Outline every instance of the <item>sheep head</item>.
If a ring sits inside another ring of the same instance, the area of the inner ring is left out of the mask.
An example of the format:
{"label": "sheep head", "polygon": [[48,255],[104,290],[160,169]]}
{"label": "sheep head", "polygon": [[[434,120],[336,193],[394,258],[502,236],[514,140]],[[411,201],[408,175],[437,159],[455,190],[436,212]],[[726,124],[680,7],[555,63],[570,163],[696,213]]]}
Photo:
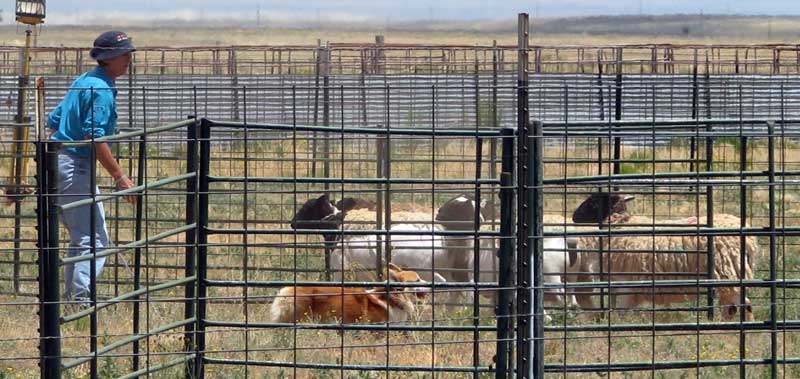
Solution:
{"label": "sheep head", "polygon": [[624,221],[628,218],[627,206],[627,202],[634,200],[634,196],[629,196],[611,193],[600,192],[591,194],[573,213],[572,218],[573,222],[578,223],[590,223],[594,224],[605,223],[612,223],[615,221]]}
{"label": "sheep head", "polygon": [[[306,201],[291,220],[291,225],[292,229],[306,229],[329,230],[335,230],[339,228],[343,221],[344,213],[332,204],[327,194],[323,194],[322,196]],[[330,233],[321,233],[327,242],[332,242],[337,240],[336,234]]]}
{"label": "sheep head", "polygon": [[[438,210],[435,219],[443,225],[446,229],[457,230],[474,230],[475,212],[477,204],[473,195],[469,194],[461,194],[445,202]],[[480,202],[479,222],[478,226],[484,222],[485,218],[483,214],[484,209],[487,205],[485,199]]]}

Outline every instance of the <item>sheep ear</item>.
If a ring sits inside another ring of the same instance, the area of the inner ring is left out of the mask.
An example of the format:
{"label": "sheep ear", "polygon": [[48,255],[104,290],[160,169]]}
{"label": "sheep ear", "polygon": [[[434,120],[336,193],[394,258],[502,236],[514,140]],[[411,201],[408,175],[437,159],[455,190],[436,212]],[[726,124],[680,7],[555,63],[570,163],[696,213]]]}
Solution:
{"label": "sheep ear", "polygon": [[485,208],[487,205],[487,201],[486,199],[482,199],[480,203],[480,208]]}
{"label": "sheep ear", "polygon": [[631,195],[628,195],[623,198],[623,202],[628,202],[636,199],[635,198],[635,197]]}

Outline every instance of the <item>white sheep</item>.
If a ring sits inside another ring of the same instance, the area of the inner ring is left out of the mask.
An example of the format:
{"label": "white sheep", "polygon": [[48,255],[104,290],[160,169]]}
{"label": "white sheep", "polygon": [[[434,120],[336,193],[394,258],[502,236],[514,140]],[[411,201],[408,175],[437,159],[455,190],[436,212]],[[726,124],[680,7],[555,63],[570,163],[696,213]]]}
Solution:
{"label": "white sheep", "polygon": [[[344,271],[354,270],[354,280],[370,280],[376,278],[372,273],[386,264],[383,260],[387,252],[383,250],[380,266],[378,266],[378,251],[388,246],[392,263],[418,272],[423,279],[437,282],[447,280],[436,271],[453,267],[446,249],[447,237],[433,233],[440,228],[432,224],[432,213],[410,212],[392,212],[392,226],[388,228],[389,232],[408,232],[403,234],[386,236],[366,235],[353,235],[342,238],[339,231],[366,230],[375,230],[377,214],[367,209],[354,209],[347,212],[340,212],[331,202],[327,195],[323,195],[318,198],[309,200],[304,204],[292,220],[292,227],[298,229],[319,229],[326,240],[334,280],[341,280]],[[395,221],[404,221],[396,225]]]}
{"label": "white sheep", "polygon": [[[564,276],[580,268],[579,255],[568,252],[575,249],[575,242],[572,238],[558,237],[543,237],[542,265],[543,283],[548,284],[565,284]],[[478,282],[498,282],[498,268],[499,264],[497,255],[498,245],[493,237],[489,239],[481,239],[478,257],[479,261],[479,271]],[[563,287],[549,288],[545,293],[545,300],[552,305],[573,308],[579,308],[575,295],[571,293],[564,298],[565,291]],[[470,280],[474,280],[474,261],[475,255],[469,246],[464,253],[468,256],[467,269],[470,274]],[[480,294],[488,299],[491,305],[496,304],[496,291],[484,291]],[[550,322],[550,318],[545,310],[545,320]]]}
{"label": "white sheep", "polygon": [[[567,272],[574,272],[579,269],[578,255],[574,252],[574,239],[561,237],[545,237],[543,241],[543,279],[544,283],[563,284]],[[436,220],[446,228],[452,230],[474,230],[477,203],[474,197],[468,194],[461,194],[447,201],[437,211]],[[498,263],[497,251],[499,247],[498,240],[494,237],[482,237],[480,241],[478,282],[498,282]],[[466,280],[474,281],[474,238],[468,237],[457,239],[464,242],[459,244],[454,242],[449,243],[450,254],[457,256],[452,261],[460,271],[466,274]],[[562,306],[566,303],[563,296],[565,292],[563,287],[547,291],[545,298],[551,302]],[[481,231],[489,231],[492,224],[498,225],[500,222],[486,223],[484,218],[486,202],[481,200],[481,208],[477,214],[480,218],[478,224]],[[567,298],[566,305],[570,307],[576,307],[577,303],[574,295],[570,294]],[[481,294],[490,299],[494,305],[495,292],[482,291]],[[573,250],[568,252],[568,246]]]}
{"label": "white sheep", "polygon": [[[707,258],[703,252],[707,250],[707,236],[692,235],[688,229],[686,235],[639,235],[583,236],[578,239],[578,249],[592,272],[599,272],[600,261],[598,252],[601,248],[605,253],[602,261],[603,269],[609,281],[684,280],[707,277]],[[594,193],[573,212],[573,221],[577,223],[602,223],[613,229],[621,228],[632,229],[649,227],[626,227],[625,224],[675,224],[675,221],[659,222],[639,216],[635,218],[627,213],[627,204],[634,197],[605,193]],[[745,258],[744,272],[740,266],[741,252],[739,236],[714,236],[714,269],[710,278],[724,280],[752,279],[759,250],[756,238],[752,236],[745,237],[744,250]],[[648,301],[657,305],[667,305],[695,298],[697,294],[696,287],[660,287],[656,286],[640,289],[611,289],[612,294],[617,293],[617,305],[624,308],[636,307]],[[735,315],[740,305],[740,291],[738,286],[721,286],[715,288],[726,311],[723,316],[730,318]],[[740,218],[727,214],[716,214],[714,220],[714,227],[738,227],[742,224]],[[749,299],[745,298],[744,310],[747,321],[753,319],[752,310]],[[707,218],[701,217],[685,219],[684,225],[693,223],[706,224]]]}

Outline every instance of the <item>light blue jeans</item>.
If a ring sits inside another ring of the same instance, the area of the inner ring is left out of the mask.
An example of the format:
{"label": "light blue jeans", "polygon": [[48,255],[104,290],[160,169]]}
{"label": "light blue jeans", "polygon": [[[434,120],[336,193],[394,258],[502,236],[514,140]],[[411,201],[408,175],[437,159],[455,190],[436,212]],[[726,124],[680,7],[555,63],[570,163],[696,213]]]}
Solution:
{"label": "light blue jeans", "polygon": [[[95,239],[95,249],[98,254],[111,245],[105,221],[103,203],[97,203],[63,211],[60,215],[61,221],[69,232],[70,240],[68,252],[69,257],[88,255],[92,255],[92,235]],[[96,185],[92,187],[91,166],[94,162],[88,157],[83,157],[63,149],[58,154],[59,175],[57,204],[61,205],[92,197],[92,189],[96,195],[100,190]],[[92,259],[65,265],[65,300],[85,302],[89,299],[91,282],[90,277]],[[100,276],[105,262],[105,257],[94,259],[96,279]],[[92,226],[91,211],[95,211],[94,224]]]}

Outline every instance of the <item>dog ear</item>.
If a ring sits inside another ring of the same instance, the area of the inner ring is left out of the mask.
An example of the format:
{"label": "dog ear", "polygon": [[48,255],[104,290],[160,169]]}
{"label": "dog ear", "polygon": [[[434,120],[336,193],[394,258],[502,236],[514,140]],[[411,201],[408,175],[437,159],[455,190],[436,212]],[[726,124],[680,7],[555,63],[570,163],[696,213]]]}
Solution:
{"label": "dog ear", "polygon": [[387,269],[388,274],[387,276],[389,281],[392,282],[399,282],[402,280],[401,279],[398,274],[398,272],[393,269],[390,266],[388,270]]}
{"label": "dog ear", "polygon": [[403,271],[400,267],[395,264],[391,262],[390,261],[387,265],[388,269],[391,271],[395,271],[399,272]]}

